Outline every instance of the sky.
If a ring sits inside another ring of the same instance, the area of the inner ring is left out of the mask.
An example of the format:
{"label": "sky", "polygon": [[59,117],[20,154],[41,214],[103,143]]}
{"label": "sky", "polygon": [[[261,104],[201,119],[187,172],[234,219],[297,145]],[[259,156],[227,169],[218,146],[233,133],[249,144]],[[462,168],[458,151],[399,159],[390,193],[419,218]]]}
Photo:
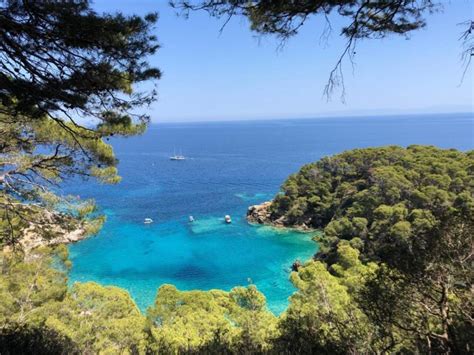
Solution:
{"label": "sky", "polygon": [[281,48],[279,39],[270,36],[260,37],[250,31],[248,22],[242,18],[233,18],[220,33],[223,21],[212,18],[203,12],[191,13],[188,19],[181,17],[164,0],[142,0],[127,1],[94,0],[93,7],[99,12],[122,12],[128,14],[141,14],[158,11],[159,18],[155,30],[161,47],[149,62],[162,70],[163,76],[158,83],[159,100],[147,110],[154,122],[207,121],[365,115],[376,115],[414,113],[474,112],[474,67],[469,68],[462,82],[461,44],[459,38],[465,27],[458,25],[474,16],[472,0],[445,0],[444,11],[427,16],[427,26],[410,34],[409,38],[394,36],[379,40],[367,40],[357,43],[354,68],[347,60],[343,65],[346,93],[344,103],[340,97],[340,92],[335,92],[328,101],[323,92],[330,72],[344,48],[345,39],[337,33],[344,21],[336,15],[330,17],[334,30],[327,42],[320,41],[325,19],[313,18],[302,29],[299,34],[292,38]]}

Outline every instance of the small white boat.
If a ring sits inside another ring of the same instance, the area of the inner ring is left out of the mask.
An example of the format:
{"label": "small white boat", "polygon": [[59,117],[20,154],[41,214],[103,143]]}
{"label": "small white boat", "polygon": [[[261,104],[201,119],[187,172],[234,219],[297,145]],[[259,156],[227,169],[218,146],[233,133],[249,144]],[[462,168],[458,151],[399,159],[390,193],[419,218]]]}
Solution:
{"label": "small white boat", "polygon": [[193,216],[189,216],[189,222],[194,222],[194,217]]}
{"label": "small white boat", "polygon": [[232,221],[230,215],[225,215],[224,219],[227,224],[230,224]]}
{"label": "small white boat", "polygon": [[149,224],[153,223],[153,220],[150,218],[145,218],[144,220],[144,224]]}
{"label": "small white boat", "polygon": [[170,160],[186,160],[186,158],[182,155],[174,155],[170,157]]}
{"label": "small white boat", "polygon": [[181,161],[179,160],[184,160],[187,158],[181,154],[176,154],[176,153],[175,151],[171,157],[170,155],[170,160]]}

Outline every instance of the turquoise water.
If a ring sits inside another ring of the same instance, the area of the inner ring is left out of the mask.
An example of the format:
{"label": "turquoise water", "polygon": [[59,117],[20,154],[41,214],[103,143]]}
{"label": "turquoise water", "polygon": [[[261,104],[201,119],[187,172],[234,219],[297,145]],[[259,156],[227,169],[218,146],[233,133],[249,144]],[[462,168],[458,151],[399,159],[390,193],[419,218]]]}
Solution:
{"label": "turquoise water", "polygon": [[[95,198],[109,219],[99,235],[70,246],[70,255],[74,265],[70,273],[70,281],[95,281],[108,285],[116,285],[127,289],[143,311],[153,302],[158,286],[170,282],[182,290],[218,288],[228,290],[237,285],[255,284],[266,296],[270,309],[276,313],[283,311],[287,305],[287,299],[294,290],[288,279],[290,265],[295,259],[306,260],[317,251],[317,246],[311,239],[312,235],[249,225],[245,220],[247,206],[271,199],[288,175],[295,172],[305,163],[352,148],[393,144],[433,144],[444,148],[473,149],[473,114],[388,117],[384,118],[340,118],[280,121],[152,125],[144,136],[113,140],[114,149],[120,161],[119,169],[123,179],[119,185],[109,186],[80,181],[66,192]],[[175,149],[190,158],[185,161],[170,161],[169,157]],[[234,222],[227,226],[223,220],[224,214],[230,214]],[[145,217],[151,217],[155,222],[149,226],[142,223]],[[197,219],[192,225],[188,221],[189,214]]]}
{"label": "turquoise water", "polygon": [[74,263],[71,279],[75,281],[95,281],[105,284],[117,285],[128,290],[142,310],[153,302],[158,287],[165,283],[175,284],[179,289],[206,289],[218,288],[229,290],[234,286],[255,283],[261,291],[269,297],[270,306],[273,311],[280,312],[287,306],[286,298],[292,293],[292,288],[288,281],[291,263],[297,258],[308,259],[315,252],[316,246],[309,234],[278,230],[268,227],[250,227],[243,218],[234,217],[231,225],[224,224],[222,216],[210,216],[199,219],[190,225],[185,219],[147,225],[136,223],[121,224],[115,216],[110,216],[105,230],[96,238],[84,241],[71,247],[71,257]]}

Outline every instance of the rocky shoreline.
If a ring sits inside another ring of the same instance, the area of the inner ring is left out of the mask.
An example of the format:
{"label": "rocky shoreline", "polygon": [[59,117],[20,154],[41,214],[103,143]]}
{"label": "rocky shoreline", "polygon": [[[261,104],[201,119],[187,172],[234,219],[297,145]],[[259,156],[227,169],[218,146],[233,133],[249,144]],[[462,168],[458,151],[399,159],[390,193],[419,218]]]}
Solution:
{"label": "rocky shoreline", "polygon": [[59,232],[60,235],[56,237],[51,239],[47,239],[40,235],[36,232],[29,230],[25,230],[24,236],[20,239],[19,243],[25,252],[28,252],[36,248],[44,246],[49,246],[61,244],[67,244],[74,243],[86,238],[87,236],[86,230],[83,228],[79,228],[72,231],[67,231],[63,230]]}
{"label": "rocky shoreline", "polygon": [[246,218],[249,223],[253,223],[257,224],[268,225],[278,228],[291,228],[303,231],[309,231],[313,229],[304,224],[302,225],[293,225],[289,223],[284,216],[276,219],[273,218],[271,210],[272,201],[266,201],[266,202],[248,207],[247,214]]}
{"label": "rocky shoreline", "polygon": [[[42,222],[43,226],[47,227],[45,232],[41,232],[37,225],[32,223],[22,231],[22,235],[18,240],[18,245],[23,252],[28,253],[39,247],[73,243],[77,242],[86,238],[89,236],[87,225],[83,222],[78,224],[71,230],[66,228],[55,222],[56,213],[45,211]],[[3,249],[4,253],[13,250],[12,245],[7,245]],[[48,238],[48,233],[51,236]]]}
{"label": "rocky shoreline", "polygon": [[247,219],[250,223],[265,224],[273,224],[275,223],[271,220],[271,216],[270,207],[272,203],[270,200],[266,202],[261,203],[263,204],[253,205],[249,207],[248,206],[247,215]]}

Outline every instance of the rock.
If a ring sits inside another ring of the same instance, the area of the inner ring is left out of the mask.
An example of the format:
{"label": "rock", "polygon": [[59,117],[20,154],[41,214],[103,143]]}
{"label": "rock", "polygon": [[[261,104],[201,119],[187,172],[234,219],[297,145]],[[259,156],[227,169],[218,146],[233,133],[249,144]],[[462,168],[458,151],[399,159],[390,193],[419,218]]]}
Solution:
{"label": "rock", "polygon": [[78,223],[65,227],[57,221],[63,220],[65,216],[63,213],[44,209],[40,211],[41,215],[37,222],[30,222],[29,225],[22,230],[16,245],[7,245],[3,247],[3,252],[12,252],[16,246],[20,246],[23,251],[27,254],[34,249],[43,246],[50,246],[60,244],[74,243],[83,239],[89,236],[87,229],[87,222]]}
{"label": "rock", "polygon": [[55,238],[50,239],[46,239],[40,235],[30,228],[24,231],[23,237],[19,241],[22,247],[25,252],[29,252],[29,251],[42,246],[48,246],[60,244],[67,244],[76,242],[81,240],[87,237],[86,231],[82,227],[72,231],[66,231],[58,227],[57,231],[59,235]]}
{"label": "rock", "polygon": [[297,272],[298,270],[302,265],[300,261],[301,260],[295,260],[294,264],[293,262],[291,269],[293,269],[291,270]]}
{"label": "rock", "polygon": [[272,206],[272,201],[268,201],[261,204],[250,206],[247,212],[247,219],[250,223],[254,223],[270,225],[274,227],[281,228],[291,228],[303,231],[308,231],[313,229],[304,223],[298,224],[293,224],[288,221],[284,215],[276,219],[275,215],[270,211],[271,204]]}
{"label": "rock", "polygon": [[268,201],[258,205],[254,205],[249,207],[247,213],[247,219],[249,222],[256,223],[260,224],[271,223],[271,213],[270,211],[271,201]]}
{"label": "rock", "polygon": [[[48,239],[41,235],[32,225],[23,230],[21,238],[19,238],[18,242],[22,250],[27,254],[31,251],[39,247],[73,243],[77,242],[89,236],[88,235],[84,226],[78,226],[77,229],[70,231],[64,229],[59,226],[54,226],[54,230],[56,234],[56,237]],[[3,248],[3,252],[11,252],[14,247],[8,245]]]}

